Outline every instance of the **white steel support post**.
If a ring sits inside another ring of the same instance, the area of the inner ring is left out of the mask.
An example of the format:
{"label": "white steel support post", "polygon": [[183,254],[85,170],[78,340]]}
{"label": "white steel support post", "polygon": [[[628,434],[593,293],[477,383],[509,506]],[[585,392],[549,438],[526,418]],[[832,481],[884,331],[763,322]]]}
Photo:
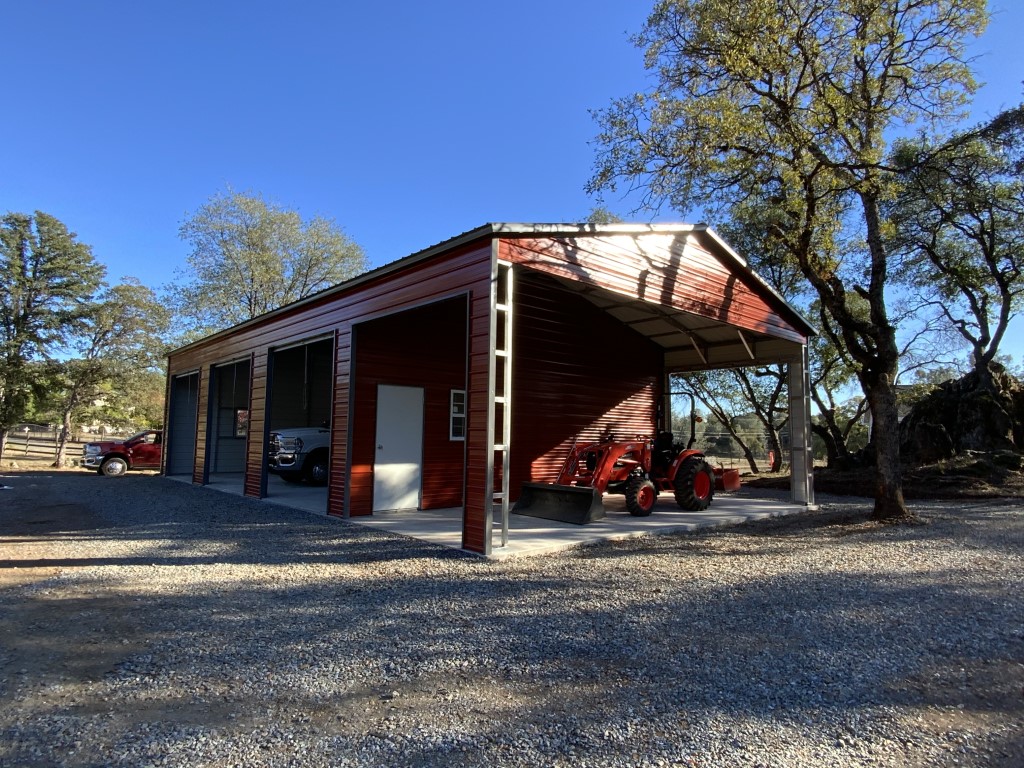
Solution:
{"label": "white steel support post", "polygon": [[810,429],[811,419],[808,351],[805,344],[799,359],[790,361],[788,382],[789,403],[791,495],[793,502],[814,507],[813,468],[813,448]]}
{"label": "white steel support post", "polygon": [[663,391],[660,420],[656,427],[657,431],[666,431],[674,433],[672,398],[672,374],[666,370],[663,376]]}
{"label": "white steel support post", "polygon": [[500,467],[502,481],[492,489],[492,515],[500,511],[500,520],[495,520],[491,528],[493,536],[494,528],[500,528],[500,547],[508,546],[510,474],[510,452],[512,408],[512,366],[513,292],[513,273],[512,264],[497,260],[492,293],[494,342],[493,347],[493,379],[492,398],[493,448],[492,481],[494,469]]}

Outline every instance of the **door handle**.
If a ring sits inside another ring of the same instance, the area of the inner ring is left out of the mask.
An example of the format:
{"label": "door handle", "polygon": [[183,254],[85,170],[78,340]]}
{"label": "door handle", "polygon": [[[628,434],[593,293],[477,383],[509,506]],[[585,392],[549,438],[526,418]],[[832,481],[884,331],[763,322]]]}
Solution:
{"label": "door handle", "polygon": [[377,446],[377,450],[382,450],[383,448],[383,446],[379,444]]}

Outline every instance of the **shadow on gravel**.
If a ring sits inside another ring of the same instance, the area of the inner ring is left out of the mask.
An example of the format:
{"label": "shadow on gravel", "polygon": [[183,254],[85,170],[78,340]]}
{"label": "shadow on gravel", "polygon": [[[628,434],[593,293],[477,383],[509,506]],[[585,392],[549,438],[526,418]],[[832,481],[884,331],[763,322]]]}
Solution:
{"label": "shadow on gravel", "polygon": [[[62,675],[82,673],[117,690],[132,691],[119,712],[127,730],[140,715],[131,700],[161,698],[183,722],[201,721],[197,714],[210,711],[212,727],[232,712],[243,724],[298,712],[325,712],[324,733],[364,737],[368,728],[408,727],[401,721],[451,695],[479,714],[455,729],[454,745],[471,734],[498,743],[510,732],[570,732],[576,754],[598,760],[608,748],[600,734],[622,722],[642,731],[660,723],[720,716],[773,722],[807,718],[840,722],[870,706],[893,706],[911,710],[965,706],[970,713],[995,712],[1019,719],[1024,712],[1008,687],[985,691],[1023,661],[1021,638],[1008,629],[1019,625],[1021,602],[986,596],[982,579],[949,593],[950,573],[921,573],[919,583],[891,586],[883,574],[802,574],[755,578],[723,586],[682,568],[687,585],[646,579],[644,588],[609,587],[591,567],[487,579],[476,563],[451,563],[457,567],[437,578],[371,571],[325,573],[315,581],[292,585],[286,576],[255,585],[203,587],[201,579],[187,584],[183,594],[154,596],[127,588],[135,573],[144,581],[145,568],[123,573],[118,604],[96,597],[64,598],[51,607],[51,618],[23,628],[12,645],[16,656],[57,651],[54,637],[64,638]],[[446,752],[425,747],[403,764],[443,765]],[[70,617],[76,626],[69,629],[56,626]]]}
{"label": "shadow on gravel", "polygon": [[[1,701],[72,678],[84,688],[70,700],[37,699],[32,718],[4,732],[32,742],[61,745],[44,723],[103,699],[106,722],[120,747],[146,741],[139,723],[196,723],[244,734],[303,717],[302,733],[329,759],[373,743],[382,765],[500,765],[517,746],[543,756],[546,742],[589,762],[629,761],[633,743],[660,744],[658,756],[682,762],[708,745],[688,739],[688,723],[725,720],[809,729],[828,742],[873,707],[896,707],[906,714],[951,709],[963,718],[995,715],[1021,723],[1024,596],[1010,577],[1022,550],[1021,527],[993,532],[980,525],[980,510],[963,522],[947,514],[941,526],[873,527],[858,536],[837,534],[864,523],[844,512],[747,525],[725,532],[627,541],[553,557],[494,563],[382,533],[155,478],[54,480],[100,523],[91,536],[69,539],[76,547],[97,546],[97,554],[0,564],[5,567],[91,566],[87,572],[2,592],[7,632]],[[937,561],[931,545],[941,539],[967,542],[962,559]],[[998,738],[1009,767],[1021,752],[1020,729]],[[181,566],[172,585],[151,589],[152,567]],[[891,731],[864,731],[858,738],[897,742],[905,726],[894,722]],[[47,658],[31,681],[15,672],[43,649]],[[41,500],[18,490],[22,512]],[[879,568],[879,562],[901,565],[899,578]],[[108,546],[130,549],[111,557]],[[69,526],[55,537],[86,529]]]}
{"label": "shadow on gravel", "polygon": [[[9,502],[0,514],[0,542],[56,543],[88,549],[111,543],[130,545],[134,553],[120,557],[80,557],[20,560],[8,557],[0,560],[0,568],[158,565],[163,566],[191,566],[209,564],[294,564],[383,562],[428,556],[441,559],[478,559],[473,555],[355,526],[337,518],[327,518],[205,488],[190,486],[153,476],[131,476],[115,479],[98,477],[93,473],[73,474],[24,473],[13,477],[14,493],[4,498]],[[51,492],[81,499],[77,504],[40,498]]]}

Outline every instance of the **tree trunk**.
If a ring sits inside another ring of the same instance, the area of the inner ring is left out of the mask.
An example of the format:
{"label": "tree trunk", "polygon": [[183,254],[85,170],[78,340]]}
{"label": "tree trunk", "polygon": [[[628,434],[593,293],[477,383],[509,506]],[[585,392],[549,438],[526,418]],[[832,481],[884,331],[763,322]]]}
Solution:
{"label": "tree trunk", "polygon": [[979,363],[976,359],[976,363],[974,371],[977,376],[977,390],[993,394],[997,393],[1000,390],[996,383],[996,374],[993,368],[990,360],[984,360]]}
{"label": "tree trunk", "polygon": [[860,196],[864,211],[867,243],[871,256],[869,288],[864,294],[869,304],[874,349],[862,347],[860,353],[850,350],[862,365],[859,377],[872,413],[872,438],[876,451],[876,463],[874,519],[894,522],[914,520],[915,516],[907,509],[903,495],[899,437],[899,423],[894,384],[899,361],[899,348],[896,342],[896,332],[889,320],[885,297],[888,263],[882,231],[877,188],[870,178]]}
{"label": "tree trunk", "polygon": [[889,376],[882,374],[869,386],[867,394],[872,417],[872,431],[871,440],[876,452],[875,499],[873,519],[890,522],[902,522],[917,519],[906,506],[902,488],[902,476],[900,457],[898,414],[895,392]]}
{"label": "tree trunk", "polygon": [[825,424],[824,428],[833,444],[834,454],[829,456],[829,467],[834,459],[838,466],[849,465],[851,461],[851,454],[847,442],[847,436],[836,420],[835,409],[830,408],[821,412],[821,417]]}
{"label": "tree trunk", "polygon": [[827,466],[830,468],[837,466],[838,450],[835,439],[830,430],[820,424],[812,424],[811,429],[812,433],[819,437],[825,445]]}
{"label": "tree trunk", "polygon": [[753,475],[759,474],[759,471],[756,460],[750,448],[745,444],[741,442],[740,445],[746,459]]}
{"label": "tree trunk", "polygon": [[738,445],[746,460],[753,474],[759,474],[759,472],[756,461],[750,448],[744,441],[728,419],[723,414],[712,412],[718,421],[725,427],[733,441]]}
{"label": "tree trunk", "polygon": [[71,413],[68,409],[63,415],[62,424],[59,433],[57,443],[55,459],[53,466],[57,468],[63,468],[67,466],[66,449],[70,438],[71,430]]}
{"label": "tree trunk", "polygon": [[773,454],[771,463],[769,469],[770,472],[776,473],[781,471],[783,462],[781,444],[778,430],[773,428],[766,430],[768,442],[768,449]]}
{"label": "tree trunk", "polygon": [[6,449],[9,431],[6,427],[0,427],[0,462],[2,462],[4,454]]}

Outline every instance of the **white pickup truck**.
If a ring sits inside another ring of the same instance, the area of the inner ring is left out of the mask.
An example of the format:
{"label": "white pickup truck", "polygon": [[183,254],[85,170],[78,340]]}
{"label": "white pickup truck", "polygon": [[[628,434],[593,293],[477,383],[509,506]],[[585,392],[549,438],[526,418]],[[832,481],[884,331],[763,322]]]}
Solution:
{"label": "white pickup truck", "polygon": [[271,432],[268,455],[268,469],[288,482],[300,482],[304,480],[311,485],[325,485],[328,479],[329,471],[331,430],[327,428],[319,427],[278,429]]}

